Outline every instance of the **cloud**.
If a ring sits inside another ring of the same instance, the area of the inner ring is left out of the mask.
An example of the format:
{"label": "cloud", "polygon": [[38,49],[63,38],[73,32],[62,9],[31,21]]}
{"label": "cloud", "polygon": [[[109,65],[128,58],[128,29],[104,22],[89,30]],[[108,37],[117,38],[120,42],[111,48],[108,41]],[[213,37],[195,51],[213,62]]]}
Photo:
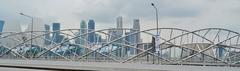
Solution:
{"label": "cloud", "polygon": [[[23,12],[30,15],[43,18],[46,24],[50,24],[53,22],[60,22],[64,27],[64,29],[69,28],[79,28],[79,24],[81,20],[93,19],[96,21],[98,30],[99,29],[111,27],[115,27],[116,16],[123,16],[124,22],[125,27],[129,27],[132,26],[132,19],[139,18],[141,22],[142,29],[146,29],[150,28],[155,27],[155,12],[149,3],[154,2],[159,10],[160,27],[173,27],[193,30],[196,29],[211,27],[219,27],[223,28],[232,29],[238,31],[237,27],[238,28],[240,21],[237,19],[240,18],[240,4],[239,0],[20,0],[22,1],[16,0],[0,0],[0,19],[17,20],[22,22],[19,23],[28,23],[29,20],[15,13],[18,12]],[[103,25],[108,25],[106,26]]]}

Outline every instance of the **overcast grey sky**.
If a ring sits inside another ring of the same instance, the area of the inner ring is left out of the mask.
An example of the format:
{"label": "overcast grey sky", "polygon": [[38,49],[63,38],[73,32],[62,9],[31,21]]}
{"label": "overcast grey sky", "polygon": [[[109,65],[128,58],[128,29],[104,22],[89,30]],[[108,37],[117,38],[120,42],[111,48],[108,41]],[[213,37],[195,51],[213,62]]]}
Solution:
{"label": "overcast grey sky", "polygon": [[155,3],[159,11],[159,15],[160,27],[172,27],[193,30],[212,27],[225,28],[236,31],[238,32],[240,27],[240,0],[0,0],[0,19],[8,21],[17,21],[22,25],[30,23],[29,19],[23,17],[17,14],[17,13],[21,12],[37,17],[43,18],[45,23],[46,24],[50,24],[53,22],[58,22],[62,23],[63,29],[72,28],[79,28],[79,24],[81,20],[95,19],[97,29],[107,28],[116,26],[116,16],[123,16],[124,23],[124,27],[131,27],[133,19],[139,18],[141,23],[141,29],[146,29],[155,27],[155,13],[154,9],[150,5],[151,2]]}

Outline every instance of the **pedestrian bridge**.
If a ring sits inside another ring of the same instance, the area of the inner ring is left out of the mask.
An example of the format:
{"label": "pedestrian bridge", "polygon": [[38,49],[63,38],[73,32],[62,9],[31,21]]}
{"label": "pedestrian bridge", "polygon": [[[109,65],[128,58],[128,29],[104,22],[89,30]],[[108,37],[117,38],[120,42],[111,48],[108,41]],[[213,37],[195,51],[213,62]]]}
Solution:
{"label": "pedestrian bridge", "polygon": [[[181,69],[187,68],[187,70],[189,66],[199,66],[195,68],[207,67],[214,68],[218,69],[218,67],[229,67],[234,69],[240,66],[240,44],[239,40],[240,34],[237,32],[226,29],[220,28],[209,28],[192,31],[176,28],[158,28],[159,31],[161,31],[159,36],[155,35],[157,29],[156,28],[144,30],[138,30],[126,28],[118,29],[115,28],[111,29],[105,29],[82,33],[79,32],[83,31],[87,31],[87,29],[68,29],[56,31],[49,31],[7,32],[2,32],[0,39],[0,59],[7,60],[10,61],[0,61],[3,62],[10,62],[11,66],[11,62],[18,63],[18,62],[27,64],[25,66],[36,66],[33,64],[37,62],[37,66],[44,66],[44,64],[40,64],[47,62],[46,65],[56,64],[51,66],[49,66],[54,68],[58,66],[69,64],[73,63],[73,68],[84,67],[90,67],[89,70],[93,66],[99,67],[104,66],[108,67],[120,66],[116,68],[121,68],[121,66],[128,68],[129,67],[135,69],[134,65],[135,66],[148,69],[151,68],[160,68],[164,70],[164,68],[174,69],[179,67]],[[87,36],[92,33],[96,34],[96,40],[93,42],[88,41]],[[119,31],[126,34],[115,33]],[[32,39],[30,36],[33,35]],[[107,65],[100,65],[105,64]]]}

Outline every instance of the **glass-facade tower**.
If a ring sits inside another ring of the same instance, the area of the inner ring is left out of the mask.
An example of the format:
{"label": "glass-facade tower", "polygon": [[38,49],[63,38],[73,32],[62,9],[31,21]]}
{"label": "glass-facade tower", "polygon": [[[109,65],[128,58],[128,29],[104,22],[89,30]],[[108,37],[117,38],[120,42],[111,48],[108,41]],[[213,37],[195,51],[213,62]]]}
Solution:
{"label": "glass-facade tower", "polygon": [[4,21],[0,20],[0,32],[3,32],[4,23],[6,23]]}
{"label": "glass-facade tower", "polygon": [[50,34],[50,25],[45,24],[44,26],[45,30],[45,39],[44,44],[47,45],[51,44],[51,40],[50,37],[51,39]]}
{"label": "glass-facade tower", "polygon": [[82,46],[86,46],[87,42],[86,44],[87,33],[86,35],[87,31],[87,26],[85,21],[81,21],[80,26],[80,35],[79,33],[80,39],[79,38],[80,42],[81,47]]}
{"label": "glass-facade tower", "polygon": [[[89,20],[88,25],[88,34],[89,32],[88,37],[88,41],[91,43],[95,43],[95,32],[92,31],[95,31],[95,24],[94,20]],[[91,32],[93,33],[90,33]]]}
{"label": "glass-facade tower", "polygon": [[53,29],[53,35],[52,39],[53,37],[53,42],[58,43],[59,43],[63,40],[63,36],[60,35],[60,23],[53,23],[53,27],[52,25]]}
{"label": "glass-facade tower", "polygon": [[134,44],[140,43],[140,33],[137,32],[140,32],[140,23],[139,19],[134,19],[133,24],[133,30],[134,28],[133,32],[137,33],[135,34],[134,35]]}

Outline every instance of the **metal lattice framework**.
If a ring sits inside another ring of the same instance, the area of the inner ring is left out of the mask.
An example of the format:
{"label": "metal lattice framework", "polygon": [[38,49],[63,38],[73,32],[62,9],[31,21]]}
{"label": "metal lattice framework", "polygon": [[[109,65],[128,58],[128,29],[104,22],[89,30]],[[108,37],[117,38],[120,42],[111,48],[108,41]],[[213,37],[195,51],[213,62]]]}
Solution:
{"label": "metal lattice framework", "polygon": [[[183,65],[202,65],[225,66],[239,66],[240,62],[240,48],[239,41],[240,33],[229,30],[220,28],[209,28],[192,31],[185,30],[176,28],[158,28],[160,32],[160,42],[156,42],[160,48],[154,48],[155,45],[151,42],[153,41],[152,37],[155,37],[156,28],[146,30],[138,31],[134,29],[130,29],[126,28],[120,29],[112,28],[114,29],[105,29],[93,31],[92,32],[80,33],[82,31],[87,31],[87,29],[69,29],[57,31],[33,31],[33,38],[29,38],[32,32],[5,32],[1,33],[0,42],[0,58],[12,59],[41,60],[58,60],[81,61],[106,62],[132,63],[149,63]],[[103,38],[96,37],[94,42],[88,42],[87,35],[91,33],[97,34]],[[57,37],[53,35],[57,33],[65,37],[59,41],[61,42],[56,42]],[[117,33],[114,34],[114,30],[116,32],[121,31],[124,33],[131,32],[131,33],[120,35]],[[135,41],[138,34],[140,35],[142,40]],[[33,41],[33,45],[29,45],[31,40]],[[158,49],[160,51],[154,51]]]}

